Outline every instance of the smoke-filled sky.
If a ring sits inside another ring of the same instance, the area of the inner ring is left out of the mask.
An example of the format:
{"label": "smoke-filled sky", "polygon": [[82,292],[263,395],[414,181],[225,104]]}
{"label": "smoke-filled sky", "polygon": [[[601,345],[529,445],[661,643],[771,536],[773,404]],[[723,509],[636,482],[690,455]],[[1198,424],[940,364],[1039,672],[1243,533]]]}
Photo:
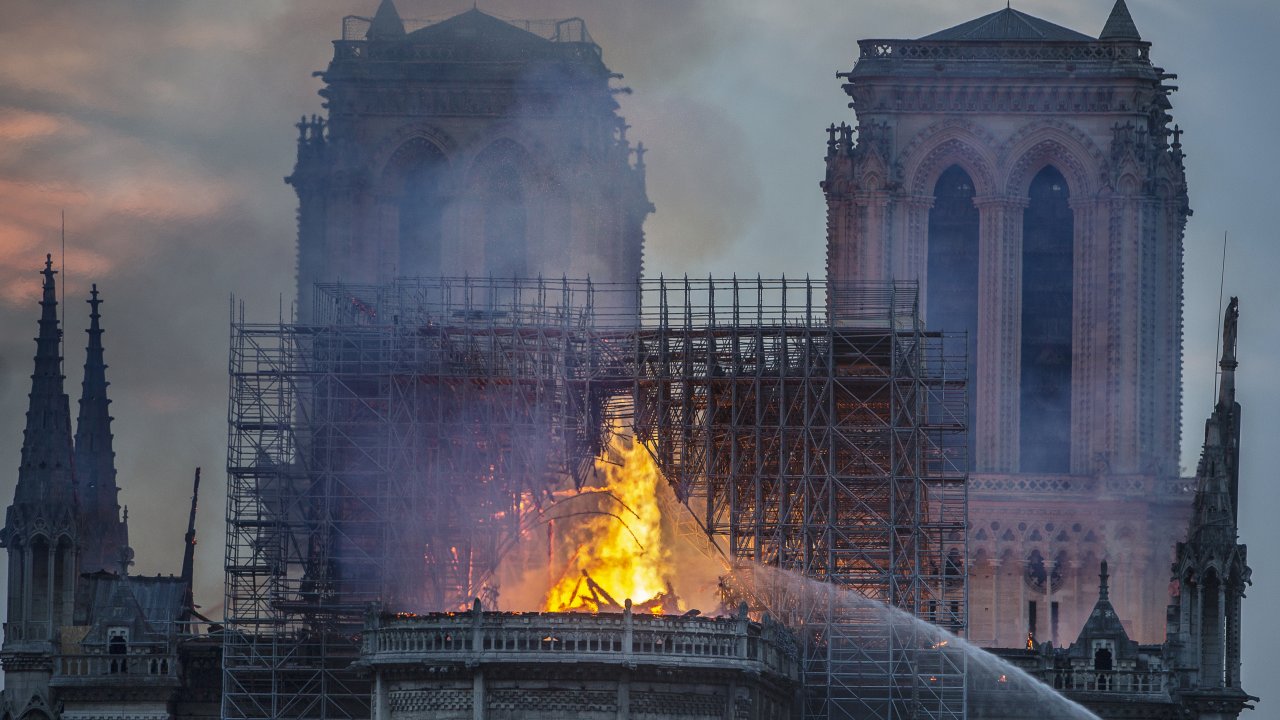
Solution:
{"label": "smoke-filled sky", "polygon": [[[46,252],[58,253],[59,212],[67,214],[68,391],[78,398],[90,281],[101,288],[119,477],[130,512],[138,572],[178,571],[192,469],[205,468],[197,597],[212,612],[220,609],[229,296],[245,300],[251,317],[272,320],[292,296],[295,197],[280,179],[291,171],[297,116],[320,111],[313,71],[326,67],[343,14],[372,14],[377,0],[8,0],[0,28],[0,469],[0,501],[12,498],[34,345],[41,260]],[[859,37],[916,37],[998,9],[997,0],[790,0],[484,0],[481,9],[506,17],[581,17],[634,94],[621,99],[635,138],[649,146],[649,190],[658,210],[648,223],[647,274],[822,274],[825,218],[820,190],[827,124],[853,118],[834,73],[851,68]],[[1263,692],[1269,648],[1280,646],[1280,559],[1274,551],[1280,497],[1268,453],[1280,421],[1280,324],[1273,298],[1280,250],[1273,221],[1280,169],[1274,119],[1280,116],[1275,43],[1280,7],[1271,0],[1130,0],[1129,7],[1158,64],[1180,75],[1173,114],[1183,129],[1193,209],[1186,237],[1184,472],[1192,471],[1211,400],[1222,236],[1230,232],[1225,289],[1241,297],[1239,388],[1244,411],[1241,523],[1256,581],[1245,604],[1245,688]],[[1024,0],[1017,9],[1096,35],[1110,10],[1111,0]],[[468,9],[471,0],[398,0],[404,17],[440,18]]]}

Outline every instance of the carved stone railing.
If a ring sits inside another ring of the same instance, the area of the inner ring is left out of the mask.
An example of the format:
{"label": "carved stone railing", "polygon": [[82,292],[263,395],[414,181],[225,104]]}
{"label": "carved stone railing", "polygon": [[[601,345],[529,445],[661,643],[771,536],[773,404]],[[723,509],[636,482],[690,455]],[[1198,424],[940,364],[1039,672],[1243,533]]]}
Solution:
{"label": "carved stone railing", "polygon": [[87,681],[99,683],[105,680],[118,679],[120,684],[130,685],[150,679],[158,681],[169,680],[177,681],[179,670],[177,656],[168,654],[154,655],[63,654],[55,657],[52,684],[57,685],[76,684]]}
{"label": "carved stone railing", "polygon": [[1083,41],[1037,42],[996,41],[986,42],[868,39],[859,41],[859,60],[919,60],[940,62],[954,60],[1045,61],[1089,62],[1149,65],[1149,44],[1144,42],[1087,42]]}
{"label": "carved stone railing", "polygon": [[31,621],[27,622],[4,622],[4,638],[5,644],[10,644],[30,642],[50,641],[49,625],[48,621]]}
{"label": "carved stone railing", "polygon": [[[444,63],[467,58],[466,49],[447,45],[428,45],[402,44],[386,45],[363,40],[335,40],[334,61],[371,59],[381,61],[439,62]],[[550,54],[559,59],[580,60],[598,60],[602,58],[602,50],[592,43],[584,42],[565,41],[537,50],[542,55]]]}
{"label": "carved stone railing", "polygon": [[796,652],[790,634],[774,622],[756,623],[740,618],[693,618],[639,614],[485,613],[468,612],[409,616],[384,615],[371,619],[364,630],[362,664],[439,663],[585,662],[636,665],[673,665],[767,672],[789,679],[797,678]]}
{"label": "carved stone railing", "polygon": [[1095,497],[1099,494],[1142,497],[1172,497],[1185,496],[1195,492],[1187,479],[1133,474],[1115,475],[1027,474],[973,473],[970,477],[970,492],[980,496],[989,492],[1004,496],[1011,492],[1028,494],[1045,493],[1058,495],[1072,494],[1084,497]]}
{"label": "carved stone railing", "polygon": [[1167,694],[1167,673],[1160,671],[1141,671],[1119,670],[1106,671],[1084,670],[1049,670],[1038,673],[1041,680],[1063,692],[1077,692],[1155,695]]}

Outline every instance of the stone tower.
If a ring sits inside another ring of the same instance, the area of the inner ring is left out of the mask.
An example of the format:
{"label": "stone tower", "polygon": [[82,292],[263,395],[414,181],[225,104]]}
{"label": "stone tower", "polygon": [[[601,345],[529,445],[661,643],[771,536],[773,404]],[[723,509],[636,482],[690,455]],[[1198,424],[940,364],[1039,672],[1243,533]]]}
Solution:
{"label": "stone tower", "polygon": [[64,393],[60,351],[61,341],[52,258],[46,257],[37,346],[17,484],[12,505],[8,509],[0,539],[7,551],[9,568],[6,623],[0,657],[5,674],[4,705],[16,717],[28,710],[39,710],[50,716],[48,684],[60,626],[71,625],[81,539],[77,511],[76,485],[73,470],[73,449],[68,396]]}
{"label": "stone tower", "polygon": [[433,276],[590,278],[598,282],[635,282],[642,270],[643,221],[653,209],[646,195],[642,144],[632,148],[610,82],[620,77],[610,71],[579,18],[549,23],[512,23],[475,10],[409,32],[391,0],[383,0],[373,19],[348,18],[330,66],[322,73],[328,120],[314,117],[299,124],[297,167],[288,179],[299,196],[298,283],[300,317],[309,317],[313,282],[382,283],[401,276]]}
{"label": "stone tower", "polygon": [[828,206],[828,272],[833,316],[839,321],[843,290],[867,281],[917,280],[929,328],[968,332],[970,366],[971,639],[1001,647],[1075,636],[1093,607],[1087,574],[1108,556],[1117,579],[1111,597],[1134,638],[1149,643],[1163,640],[1164,577],[1176,529],[1184,526],[1190,500],[1178,479],[1183,228],[1189,212],[1179,131],[1171,126],[1169,74],[1154,65],[1123,0],[1119,0],[1096,38],[1008,8],[916,40],[865,40],[845,86],[857,124],[830,127],[824,190]]}
{"label": "stone tower", "polygon": [[62,629],[76,624],[77,590],[85,574],[122,570],[131,557],[126,523],[120,519],[102,344],[98,293],[95,285],[89,302],[92,308],[79,417],[73,444],[68,398],[64,391],[57,295],[51,257],[47,256],[32,385],[17,485],[0,538],[8,553],[7,618],[0,658],[3,665],[5,689],[0,708],[12,718],[32,711],[55,717],[50,686],[55,656],[67,651]]}
{"label": "stone tower", "polygon": [[1201,720],[1223,720],[1236,717],[1251,698],[1241,689],[1241,601],[1252,574],[1246,562],[1246,547],[1238,542],[1240,405],[1235,398],[1237,299],[1232,298],[1225,316],[1218,401],[1205,427],[1205,440],[1196,475],[1196,489],[1193,515],[1184,541],[1177,544],[1172,577],[1177,593],[1169,610],[1168,647],[1170,669],[1175,673],[1184,704],[1194,709]]}
{"label": "stone tower", "polygon": [[79,494],[80,524],[83,535],[94,540],[81,548],[80,571],[85,574],[104,570],[115,572],[131,560],[126,523],[121,520],[114,461],[113,440],[106,375],[99,308],[102,303],[95,283],[88,301],[91,307],[89,334],[74,445],[75,469]]}

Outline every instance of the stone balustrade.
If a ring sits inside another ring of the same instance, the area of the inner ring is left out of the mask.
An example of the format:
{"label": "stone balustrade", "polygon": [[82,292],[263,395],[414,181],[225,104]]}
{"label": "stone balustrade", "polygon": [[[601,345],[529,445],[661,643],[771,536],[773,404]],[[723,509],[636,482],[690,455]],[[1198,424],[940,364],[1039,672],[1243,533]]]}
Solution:
{"label": "stone balustrade", "polygon": [[464,612],[423,615],[383,615],[369,620],[364,634],[362,661],[371,665],[392,664],[409,661],[426,663],[575,662],[716,667],[768,672],[788,679],[798,677],[794,642],[783,628],[767,620],[763,623],[750,622],[745,618],[710,618],[648,615],[637,613],[608,614]]}
{"label": "stone balustrade", "polygon": [[1167,673],[1160,671],[1141,671],[1119,670],[1106,671],[1084,670],[1054,670],[1040,672],[1040,679],[1051,685],[1058,690],[1066,692],[1094,692],[1128,694],[1142,694],[1161,695],[1166,694]]}
{"label": "stone balustrade", "polygon": [[1149,64],[1149,46],[1140,41],[1100,43],[1068,41],[1030,43],[1022,42],[1001,42],[977,43],[965,41],[897,40],[870,39],[859,41],[859,60],[921,60],[936,61],[959,60],[1042,61],[1056,61]]}
{"label": "stone balustrade", "polygon": [[118,684],[132,686],[140,684],[152,684],[158,682],[162,684],[178,683],[180,671],[177,656],[168,654],[128,655],[98,654],[63,654],[54,657],[52,685],[57,686],[92,684],[100,684],[105,680],[118,679]]}

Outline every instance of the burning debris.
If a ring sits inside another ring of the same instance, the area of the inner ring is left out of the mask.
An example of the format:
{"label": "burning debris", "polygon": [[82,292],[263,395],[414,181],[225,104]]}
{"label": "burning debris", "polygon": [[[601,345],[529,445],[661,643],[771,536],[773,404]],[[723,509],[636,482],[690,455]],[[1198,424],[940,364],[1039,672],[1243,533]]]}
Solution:
{"label": "burning debris", "polygon": [[572,514],[577,522],[570,528],[561,527],[559,542],[569,544],[563,550],[568,558],[546,595],[542,608],[548,611],[622,612],[624,600],[632,600],[634,610],[656,614],[679,614],[680,607],[670,580],[672,575],[671,552],[664,536],[657,496],[662,477],[646,447],[615,426],[606,459],[596,459],[596,476],[603,479],[603,486],[590,492],[600,500],[599,510]]}
{"label": "burning debris", "polygon": [[[594,612],[616,613],[625,611],[626,602],[620,603],[593,579],[588,572],[584,570],[570,597],[570,609],[582,607],[590,608]],[[666,589],[650,599],[640,603],[631,605],[633,612],[656,614],[676,614],[680,612],[677,598],[669,580],[666,580]]]}

